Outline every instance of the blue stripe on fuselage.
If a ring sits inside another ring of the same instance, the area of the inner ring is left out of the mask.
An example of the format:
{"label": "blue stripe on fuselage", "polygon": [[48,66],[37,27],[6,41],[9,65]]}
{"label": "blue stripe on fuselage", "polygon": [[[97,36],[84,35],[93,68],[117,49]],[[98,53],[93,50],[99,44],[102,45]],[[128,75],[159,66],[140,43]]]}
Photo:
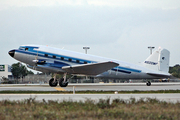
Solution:
{"label": "blue stripe on fuselage", "polygon": [[130,68],[123,67],[117,66],[119,67],[116,67],[112,69],[113,71],[120,72],[124,73],[131,74],[131,72],[135,72],[140,73],[142,71]]}
{"label": "blue stripe on fuselage", "polygon": [[115,68],[117,69],[114,68],[110,70],[112,70],[112,71],[125,73],[130,74],[132,73],[129,71],[122,70]]}
{"label": "blue stripe on fuselage", "polygon": [[117,68],[121,70],[127,70],[128,71],[140,73],[142,71],[130,68],[122,67],[118,66]]}
{"label": "blue stripe on fuselage", "polygon": [[[27,54],[32,55],[36,55],[34,56],[38,55],[39,57],[43,57],[47,59],[52,59],[56,60],[67,61],[73,63],[80,64],[84,64],[84,62],[89,63],[95,63],[97,62],[85,60],[76,58],[68,57],[69,56],[64,56],[56,54],[54,54],[46,52],[39,51],[33,50],[29,51],[28,49],[28,51],[22,50],[18,50],[20,49],[16,50],[16,52]],[[48,56],[45,56],[45,54],[48,54]],[[53,58],[53,56],[56,56],[56,58]],[[64,59],[63,60],[61,59],[63,56]],[[71,59],[71,61],[68,60]]]}
{"label": "blue stripe on fuselage", "polygon": [[[98,62],[86,60],[77,58],[73,58],[68,56],[64,56],[56,54],[52,54],[52,53],[45,52],[34,50],[34,48],[36,48],[37,50],[38,47],[32,47],[24,46],[31,49],[28,49],[28,51],[22,50],[16,50],[16,52],[18,52],[31,55],[35,55],[35,56],[37,55],[41,57],[43,57],[47,59],[48,58],[56,60],[66,61],[72,63],[80,64],[84,64],[84,62],[91,63],[96,63]],[[111,70],[120,72],[130,74],[131,72],[135,72],[139,73],[142,71],[130,68],[123,67],[117,66],[119,67],[116,67],[112,69]],[[64,66],[59,64],[64,64],[68,65],[66,63],[54,61],[54,63],[58,65],[57,66],[55,65],[56,67],[58,66],[61,67]],[[45,56],[45,54],[48,54],[48,56]],[[53,58],[53,56],[56,56],[56,58]],[[64,59],[62,60],[61,58],[63,57]],[[71,61],[68,60],[71,59]]]}

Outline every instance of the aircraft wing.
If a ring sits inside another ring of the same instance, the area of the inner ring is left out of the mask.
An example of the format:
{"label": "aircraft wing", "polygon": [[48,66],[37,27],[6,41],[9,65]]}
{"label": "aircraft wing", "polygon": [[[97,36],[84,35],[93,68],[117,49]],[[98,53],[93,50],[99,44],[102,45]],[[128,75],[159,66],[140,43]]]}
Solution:
{"label": "aircraft wing", "polygon": [[68,66],[63,66],[62,69],[69,73],[73,74],[77,74],[90,75],[97,75],[102,73],[115,67],[119,65],[118,63],[112,62],[100,62],[102,63],[98,63],[84,64],[80,65]]}

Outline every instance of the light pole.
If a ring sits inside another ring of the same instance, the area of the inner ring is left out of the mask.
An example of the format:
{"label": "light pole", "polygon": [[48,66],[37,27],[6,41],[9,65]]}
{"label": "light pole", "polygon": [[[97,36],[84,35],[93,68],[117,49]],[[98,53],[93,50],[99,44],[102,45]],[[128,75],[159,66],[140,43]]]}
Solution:
{"label": "light pole", "polygon": [[152,54],[152,49],[156,48],[155,47],[149,46],[148,49],[150,49],[150,54]]}
{"label": "light pole", "polygon": [[89,47],[83,47],[84,50],[85,48],[85,52],[87,55],[87,50],[91,48]]}
{"label": "light pole", "polygon": [[[87,54],[87,50],[91,48],[90,47],[86,47],[88,46],[82,48],[85,50],[85,54]],[[86,81],[88,79],[87,75],[86,77]]]}

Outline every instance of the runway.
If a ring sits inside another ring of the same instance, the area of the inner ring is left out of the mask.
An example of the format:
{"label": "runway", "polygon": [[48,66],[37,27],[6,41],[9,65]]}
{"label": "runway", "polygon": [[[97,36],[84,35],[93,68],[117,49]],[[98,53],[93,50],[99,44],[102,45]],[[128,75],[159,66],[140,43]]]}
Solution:
{"label": "runway", "polygon": [[82,101],[84,102],[86,100],[93,100],[94,102],[98,102],[99,99],[105,99],[110,98],[111,102],[114,99],[122,99],[127,100],[131,98],[136,98],[134,99],[139,100],[141,98],[155,98],[162,101],[171,102],[175,103],[179,101],[180,103],[180,94],[1,94],[0,96],[0,100],[4,100],[7,99],[12,101],[15,100],[22,100],[32,98],[36,98],[36,100],[40,101],[44,100],[43,99],[47,101],[50,100],[55,100],[60,101],[60,102],[64,100],[77,101]]}
{"label": "runway", "polygon": [[[36,84],[22,85],[0,85],[0,91],[8,91],[6,90],[13,91],[73,91],[73,86],[75,89],[75,91],[85,91],[87,90],[92,91],[90,90],[97,91],[129,91],[140,90],[144,91],[148,90],[155,90],[153,91],[160,90],[180,90],[180,83],[159,83],[153,84],[150,86],[146,86],[145,83],[136,83],[134,84],[69,84],[68,87],[63,88],[59,87],[51,87],[47,85],[43,84],[43,85]],[[88,99],[90,99],[96,102],[100,99],[105,99],[110,98],[111,102],[114,99],[118,98],[123,99],[128,99],[132,97],[136,99],[145,98],[149,97],[150,98],[155,98],[162,101],[173,102],[173,103],[179,101],[180,101],[180,93],[175,94],[171,93],[173,94],[1,94],[0,96],[0,100],[8,99],[11,100],[20,100],[29,99],[30,97],[35,98],[36,98],[36,100],[42,101],[43,99],[47,101],[50,100],[56,100],[60,101],[65,100],[80,101],[84,101]]]}
{"label": "runway", "polygon": [[70,84],[66,87],[62,87],[64,88],[58,86],[56,87],[51,87],[47,84],[39,85],[41,84],[9,84],[5,85],[1,84],[0,87],[0,91],[8,91],[6,90],[13,91],[58,91],[73,91],[73,87],[74,87],[76,91],[88,91],[86,90],[93,91],[91,90],[96,91],[130,91],[139,90],[143,91],[156,90],[180,90],[180,82],[176,83],[152,83],[152,85],[150,86],[146,86],[145,83],[120,83],[122,84],[116,83],[111,83],[101,84],[97,83],[83,84]]}

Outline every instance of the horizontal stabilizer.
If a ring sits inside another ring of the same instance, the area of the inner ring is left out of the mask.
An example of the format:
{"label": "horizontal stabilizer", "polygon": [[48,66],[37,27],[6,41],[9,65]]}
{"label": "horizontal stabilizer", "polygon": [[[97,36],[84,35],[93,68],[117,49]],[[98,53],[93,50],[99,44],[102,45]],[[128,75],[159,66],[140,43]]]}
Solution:
{"label": "horizontal stabilizer", "polygon": [[168,73],[147,73],[147,74],[158,77],[165,77],[163,78],[169,77],[172,75]]}
{"label": "horizontal stabilizer", "polygon": [[119,65],[118,63],[112,62],[100,62],[102,63],[97,63],[85,64],[81,65],[67,66],[62,67],[62,69],[69,73],[74,74],[90,75],[97,75],[102,73],[115,67]]}

